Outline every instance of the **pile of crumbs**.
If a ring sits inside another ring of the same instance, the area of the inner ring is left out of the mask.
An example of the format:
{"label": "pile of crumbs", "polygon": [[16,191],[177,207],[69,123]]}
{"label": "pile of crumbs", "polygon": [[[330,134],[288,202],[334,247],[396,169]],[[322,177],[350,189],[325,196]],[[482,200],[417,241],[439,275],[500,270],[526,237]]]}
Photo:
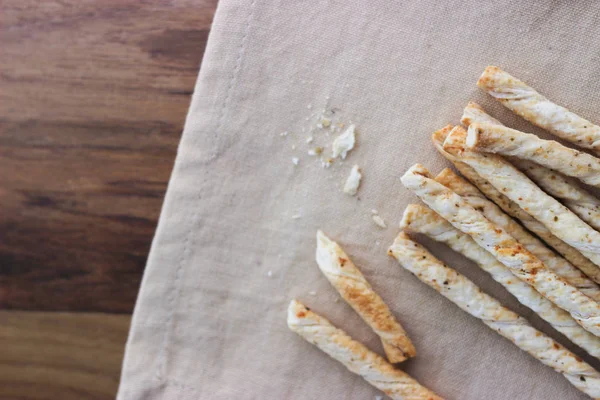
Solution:
{"label": "pile of crumbs", "polygon": [[[307,121],[311,121],[310,126],[301,128],[301,132],[299,133],[287,130],[280,133],[281,138],[292,137],[297,139],[301,136],[308,148],[307,153],[310,157],[315,157],[323,168],[328,168],[334,165],[335,160],[339,158],[341,164],[348,154],[354,147],[356,141],[355,130],[355,125],[350,121],[346,129],[346,123],[339,121],[338,109],[323,109],[321,110],[312,112],[310,116],[305,118]],[[331,145],[331,153],[327,152],[324,146],[317,143],[325,141],[331,142],[329,138],[331,134],[338,135]],[[300,161],[300,157],[293,157],[292,161],[294,165],[298,165]],[[292,144],[292,150],[296,150],[299,144],[296,143]],[[308,104],[306,109],[313,110],[312,104]]]}
{"label": "pile of crumbs", "polygon": [[[352,121],[342,122],[339,118],[339,109],[329,109],[313,110],[313,104],[308,104],[306,109],[314,111],[304,120],[311,121],[310,126],[301,128],[301,134],[286,130],[279,135],[284,138],[292,137],[297,141],[291,146],[294,151],[299,145],[298,140],[308,147],[305,154],[318,161],[322,168],[329,169],[337,163],[342,165],[349,153],[356,147],[356,126]],[[363,174],[361,168],[355,164],[350,170],[343,186],[343,192],[350,196],[357,196]],[[385,229],[387,225],[385,220],[373,209],[372,221],[379,227]],[[291,158],[293,166],[299,166],[302,160],[298,155]],[[301,215],[297,214],[290,218],[299,219]],[[336,135],[332,142],[329,135]]]}

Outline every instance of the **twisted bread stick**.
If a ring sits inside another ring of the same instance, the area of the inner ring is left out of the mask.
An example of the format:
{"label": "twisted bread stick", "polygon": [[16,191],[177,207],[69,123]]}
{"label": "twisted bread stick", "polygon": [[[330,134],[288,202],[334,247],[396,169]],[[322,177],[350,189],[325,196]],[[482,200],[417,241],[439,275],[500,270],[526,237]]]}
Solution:
{"label": "twisted bread stick", "polygon": [[475,284],[454,270],[446,266],[421,246],[409,238],[405,233],[401,232],[390,248],[388,254],[392,255],[406,269],[413,273],[422,281],[434,289],[471,315],[479,319],[488,326],[543,363],[560,373],[574,386],[594,399],[600,399],[600,373],[555,341],[534,328],[523,318],[501,305],[497,300],[481,291]]}
{"label": "twisted bread stick", "polygon": [[581,325],[596,336],[600,336],[600,304],[594,301],[546,267],[542,262],[504,230],[493,224],[476,210],[465,202],[461,197],[444,186],[430,178],[427,170],[422,166],[418,164],[409,169],[401,179],[404,186],[416,193],[427,205],[458,229],[468,234],[482,247],[492,254],[505,265],[520,279],[531,285],[545,297],[569,313]]}
{"label": "twisted bread stick", "polygon": [[483,195],[478,189],[446,167],[434,180],[442,184],[460,196],[470,205],[480,212],[489,220],[505,230],[528,250],[537,257],[551,270],[592,299],[600,302],[600,289],[596,283],[586,277],[582,272],[567,261],[550,250],[544,244],[506,214],[497,206]]}
{"label": "twisted bread stick", "polygon": [[317,242],[316,261],[321,271],[334,287],[346,301],[381,338],[388,359],[393,363],[401,362],[416,355],[416,350],[403,328],[398,322],[382,299],[372,288],[363,275],[341,248],[338,244],[329,239],[323,232],[317,231]]}
{"label": "twisted bread stick", "polygon": [[563,205],[543,191],[521,172],[501,157],[491,154],[482,154],[469,151],[465,148],[466,131],[460,127],[455,127],[448,135],[444,143],[444,150],[476,170],[478,174],[487,180],[495,187],[517,204],[525,211],[542,223],[556,236],[571,246],[577,249],[593,263],[600,266],[600,234],[588,225]]}
{"label": "twisted bread stick", "polygon": [[552,102],[521,81],[495,66],[488,66],[483,73],[477,83],[479,87],[498,100],[506,107],[530,122],[553,133],[557,136],[576,144],[581,147],[591,149],[600,154],[600,127],[568,110]]}
{"label": "twisted bread stick", "polygon": [[520,303],[530,308],[554,328],[590,354],[600,359],[600,339],[584,329],[567,313],[545,298],[531,286],[515,277],[511,270],[499,262],[489,253],[482,248],[466,234],[462,233],[441,217],[426,206],[411,204],[405,210],[400,225],[401,229],[423,234],[436,241],[446,244],[455,251],[475,262],[479,267],[490,274],[494,280],[498,282],[517,298]]}
{"label": "twisted bread stick", "polygon": [[289,328],[333,358],[341,363],[352,372],[362,377],[373,386],[381,390],[393,399],[402,400],[443,400],[442,398],[423,386],[403,371],[396,369],[381,357],[350,337],[343,331],[335,327],[326,319],[313,312],[296,300],[292,300],[288,309],[287,323]]}
{"label": "twisted bread stick", "polygon": [[535,135],[521,132],[498,124],[472,122],[469,126],[466,144],[469,150],[499,154],[532,161],[538,164],[576,178],[591,186],[600,187],[600,159],[584,152],[569,148],[555,141],[542,139]]}

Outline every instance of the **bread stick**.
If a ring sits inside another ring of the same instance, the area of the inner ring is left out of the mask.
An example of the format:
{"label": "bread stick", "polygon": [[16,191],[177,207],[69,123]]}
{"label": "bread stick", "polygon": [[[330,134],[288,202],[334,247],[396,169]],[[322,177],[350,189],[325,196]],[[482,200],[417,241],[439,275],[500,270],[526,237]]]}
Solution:
{"label": "bread stick", "polygon": [[401,370],[396,369],[381,357],[350,337],[343,331],[335,327],[326,319],[318,315],[296,300],[292,300],[288,308],[287,324],[289,328],[333,358],[341,363],[350,371],[362,377],[372,385],[385,393],[393,399],[402,400],[443,400],[438,395],[421,385],[417,381]]}
{"label": "bread stick", "polygon": [[593,151],[600,154],[600,127],[568,110],[554,103],[521,81],[495,66],[488,66],[478,80],[477,85],[499,101],[506,107],[530,122],[558,136],[579,146]]}
{"label": "bread stick", "polygon": [[565,175],[574,177],[591,186],[600,187],[600,159],[584,152],[566,147],[556,141],[542,139],[535,135],[521,132],[498,124],[482,123],[475,122],[469,125],[466,147],[470,150],[481,152],[494,153],[532,161],[538,164],[560,172]]}
{"label": "bread stick", "polygon": [[455,127],[448,135],[444,143],[444,150],[468,165],[526,212],[543,224],[556,236],[579,251],[595,264],[600,266],[600,233],[596,231],[563,205],[543,191],[525,175],[501,157],[493,154],[482,154],[466,150],[465,146],[466,132],[462,127]]}
{"label": "bread stick", "polygon": [[546,266],[589,297],[596,301],[600,301],[600,289],[596,283],[591,280],[566,260],[549,249],[538,239],[532,235],[518,223],[504,213],[498,206],[488,199],[474,186],[459,176],[447,167],[436,176],[435,180],[450,189],[461,197],[470,205],[482,213],[484,217],[503,229],[543,262]]}
{"label": "bread stick", "polygon": [[519,302],[532,310],[553,327],[594,357],[600,358],[600,339],[584,329],[565,311],[561,309],[545,298],[531,286],[515,277],[511,270],[499,262],[488,252],[479,246],[472,238],[458,230],[440,216],[424,205],[409,204],[405,210],[400,225],[401,230],[423,234],[436,241],[445,244],[455,251],[463,255],[474,262],[483,270],[489,273],[493,279],[505,287]]}
{"label": "bread stick", "polygon": [[382,299],[373,289],[364,276],[338,244],[328,238],[322,231],[317,231],[317,243],[316,260],[319,268],[332,285],[346,301],[381,338],[385,352],[390,362],[395,363],[401,362],[416,355],[416,351],[406,332],[393,315]]}
{"label": "bread stick", "polygon": [[588,331],[598,336],[600,335],[600,305],[561,278],[547,267],[536,257],[503,229],[492,223],[479,212],[469,205],[458,195],[439,183],[430,178],[427,170],[422,166],[418,164],[410,168],[401,179],[405,187],[411,190],[421,198],[428,206],[458,229],[472,237],[479,245],[488,251],[515,274],[519,278],[532,286],[545,297],[561,308],[570,313],[573,318]]}
{"label": "bread stick", "polygon": [[463,310],[481,321],[489,327],[543,363],[560,373],[574,386],[594,399],[600,399],[600,373],[554,340],[534,328],[523,318],[501,305],[497,300],[481,291],[475,284],[454,270],[446,266],[420,245],[410,239],[405,233],[401,232],[390,248],[388,253],[397,259],[401,266],[413,273],[423,282],[430,286]]}

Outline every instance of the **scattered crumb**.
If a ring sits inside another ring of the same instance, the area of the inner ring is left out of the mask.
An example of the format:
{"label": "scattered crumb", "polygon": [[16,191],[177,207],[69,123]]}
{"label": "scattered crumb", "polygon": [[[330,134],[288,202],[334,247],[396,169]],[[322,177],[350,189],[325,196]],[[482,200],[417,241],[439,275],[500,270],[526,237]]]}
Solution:
{"label": "scattered crumb", "polygon": [[326,159],[321,161],[322,167],[324,168],[328,168],[332,165],[333,161],[333,159],[329,158]]}
{"label": "scattered crumb", "polygon": [[292,161],[294,165],[298,165],[299,163],[299,158],[295,157],[294,158],[293,156]]}
{"label": "scattered crumb", "polygon": [[267,273],[268,278],[269,277],[272,277],[272,272],[270,269]]}
{"label": "scattered crumb", "polygon": [[288,135],[290,133],[287,131],[283,131],[285,132],[280,133],[280,136],[284,137]]}
{"label": "scattered crumb", "polygon": [[306,143],[310,144],[311,143],[312,143],[314,139],[313,138],[311,135],[310,138],[309,136],[306,140]]}
{"label": "scattered crumb", "polygon": [[307,109],[312,109],[312,104],[308,104],[307,107]]}
{"label": "scattered crumb", "polygon": [[372,218],[375,223],[376,224],[382,228],[386,228],[387,226],[385,222],[381,216],[377,215],[373,215]]}
{"label": "scattered crumb", "polygon": [[336,297],[334,300],[335,303],[339,303],[340,300],[339,297]]}
{"label": "scattered crumb", "polygon": [[296,214],[291,217],[291,218],[295,220],[296,219],[300,219],[301,217],[301,215],[300,214]]}
{"label": "scattered crumb", "polygon": [[310,149],[308,152],[308,154],[312,156],[319,155],[323,152],[323,148],[321,147],[315,147],[314,149]]}
{"label": "scattered crumb", "polygon": [[337,158],[339,155],[343,159],[345,159],[348,152],[354,148],[355,142],[355,125],[350,125],[345,131],[334,140],[333,145],[333,158]]}
{"label": "scattered crumb", "polygon": [[343,129],[345,125],[345,124],[340,122],[340,123],[337,124],[338,128]]}
{"label": "scattered crumb", "polygon": [[378,214],[378,211],[376,209],[372,209],[371,212],[373,214]]}
{"label": "scattered crumb", "polygon": [[375,396],[375,400],[383,400],[383,397],[378,395],[379,396]]}
{"label": "scattered crumb", "polygon": [[296,149],[296,145],[294,144],[291,146],[292,150],[295,150]]}
{"label": "scattered crumb", "polygon": [[327,118],[322,118],[321,122],[321,126],[324,127],[329,127],[331,124],[331,120]]}
{"label": "scattered crumb", "polygon": [[376,240],[375,244],[376,242],[376,245],[380,245],[380,240]]}
{"label": "scattered crumb", "polygon": [[360,169],[358,165],[354,165],[346,181],[343,189],[344,193],[348,194],[351,196],[356,196],[360,183],[362,176]]}
{"label": "scattered crumb", "polygon": [[310,291],[308,294],[312,296],[316,296],[317,292],[316,294],[316,291]]}
{"label": "scattered crumb", "polygon": [[315,126],[318,127],[316,128],[323,129],[324,125],[322,123],[319,123]]}

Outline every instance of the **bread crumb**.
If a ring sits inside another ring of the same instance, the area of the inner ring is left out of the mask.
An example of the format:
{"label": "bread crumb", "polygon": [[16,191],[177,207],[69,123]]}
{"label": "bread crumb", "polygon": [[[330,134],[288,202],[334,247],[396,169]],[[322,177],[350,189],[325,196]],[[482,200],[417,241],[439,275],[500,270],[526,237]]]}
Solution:
{"label": "bread crumb", "polygon": [[337,158],[339,155],[343,159],[345,159],[348,152],[354,148],[355,142],[355,125],[350,125],[345,131],[334,140],[333,145],[333,158]]}
{"label": "bread crumb", "polygon": [[272,277],[272,272],[270,269],[267,273],[268,278],[269,277]]}
{"label": "bread crumb", "polygon": [[354,165],[346,181],[343,189],[344,193],[354,197],[357,193],[360,183],[362,176],[360,169],[358,165]]}
{"label": "bread crumb", "polygon": [[307,293],[312,296],[316,296],[317,292],[316,294],[316,291],[311,291]]}
{"label": "bread crumb", "polygon": [[322,127],[328,128],[331,124],[331,120],[327,118],[322,118],[321,123]]}
{"label": "bread crumb", "polygon": [[321,163],[323,168],[329,168],[332,164],[334,159],[328,158],[323,160],[322,161]]}
{"label": "bread crumb", "polygon": [[373,214],[378,214],[378,211],[376,209],[372,209],[371,212]]}
{"label": "bread crumb", "polygon": [[294,144],[291,146],[292,150],[296,150],[296,145]]}
{"label": "bread crumb", "polygon": [[295,157],[294,158],[293,156],[292,161],[294,165],[298,165],[299,163],[299,158]]}
{"label": "bread crumb", "polygon": [[284,137],[288,135],[290,133],[287,131],[283,131],[285,132],[280,133],[280,136]]}
{"label": "bread crumb", "polygon": [[316,128],[323,129],[323,124],[322,123],[319,123],[315,126],[318,127]]}
{"label": "bread crumb", "polygon": [[307,109],[312,109],[312,104],[308,104],[307,107]]}
{"label": "bread crumb", "polygon": [[311,143],[312,143],[314,139],[313,138],[311,135],[310,138],[309,136],[306,140],[306,143],[310,144]]}
{"label": "bread crumb", "polygon": [[296,214],[291,217],[291,218],[295,220],[296,219],[300,219],[301,217],[301,215],[300,214]]}
{"label": "bread crumb", "polygon": [[376,214],[372,216],[373,221],[380,227],[382,228],[386,228],[387,226],[385,222],[382,217]]}
{"label": "bread crumb", "polygon": [[310,149],[308,152],[309,155],[314,156],[322,154],[323,150],[323,148],[321,147],[315,147],[314,149]]}

